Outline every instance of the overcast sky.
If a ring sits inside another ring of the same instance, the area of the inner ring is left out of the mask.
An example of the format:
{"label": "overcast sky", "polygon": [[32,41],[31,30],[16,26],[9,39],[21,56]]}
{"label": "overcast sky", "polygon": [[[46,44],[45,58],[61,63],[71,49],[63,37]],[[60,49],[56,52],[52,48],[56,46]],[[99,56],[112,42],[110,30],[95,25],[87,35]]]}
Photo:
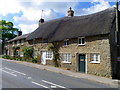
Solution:
{"label": "overcast sky", "polygon": [[[115,7],[116,2],[115,1],[117,0],[1,0],[0,3],[0,19],[3,20],[9,21],[13,22],[15,26],[13,27],[16,27],[22,30],[24,35],[25,34],[34,31],[38,26],[38,22],[41,17],[45,19],[45,21],[46,21],[67,16],[67,11],[71,6],[75,13],[75,16],[78,16],[90,14],[101,11],[102,10],[112,7]],[[43,13],[42,12],[42,10],[44,10]],[[42,15],[40,14],[42,13]]]}

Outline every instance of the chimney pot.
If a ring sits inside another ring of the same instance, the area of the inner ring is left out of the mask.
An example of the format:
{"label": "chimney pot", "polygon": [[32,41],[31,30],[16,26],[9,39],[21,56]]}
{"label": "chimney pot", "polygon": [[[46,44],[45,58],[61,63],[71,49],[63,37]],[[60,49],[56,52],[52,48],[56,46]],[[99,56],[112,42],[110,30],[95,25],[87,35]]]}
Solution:
{"label": "chimney pot", "polygon": [[71,6],[68,11],[68,16],[71,16],[69,17],[74,16],[74,12],[71,8]]}

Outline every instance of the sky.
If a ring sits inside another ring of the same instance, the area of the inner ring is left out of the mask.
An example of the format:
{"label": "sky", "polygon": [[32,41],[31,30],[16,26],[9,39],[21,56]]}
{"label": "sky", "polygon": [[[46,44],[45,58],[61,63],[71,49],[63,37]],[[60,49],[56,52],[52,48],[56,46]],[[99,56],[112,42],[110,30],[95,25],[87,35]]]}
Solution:
{"label": "sky", "polygon": [[[38,26],[38,22],[41,17],[46,21],[63,17],[67,16],[67,12],[70,7],[74,10],[74,16],[79,16],[86,15],[98,12],[104,10],[108,8],[115,7],[116,5],[116,0],[0,0],[0,20],[4,20],[13,22],[15,28],[17,28],[23,32],[23,34],[26,34],[31,32],[35,30]],[[43,9],[43,13],[42,11]]]}

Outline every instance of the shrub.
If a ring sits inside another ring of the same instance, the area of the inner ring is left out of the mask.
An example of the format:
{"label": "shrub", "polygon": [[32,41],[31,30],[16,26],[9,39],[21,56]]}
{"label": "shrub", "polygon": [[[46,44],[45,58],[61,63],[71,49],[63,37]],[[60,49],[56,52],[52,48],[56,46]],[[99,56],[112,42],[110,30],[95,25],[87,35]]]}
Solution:
{"label": "shrub", "polygon": [[33,58],[32,63],[37,63],[37,61],[38,60],[34,59]]}
{"label": "shrub", "polygon": [[6,55],[3,55],[2,58],[6,59],[10,59],[10,56]]}
{"label": "shrub", "polygon": [[24,56],[26,59],[30,59],[33,58],[33,51],[34,51],[33,47],[29,46],[27,46],[22,49],[22,50],[24,54]]}
{"label": "shrub", "polygon": [[20,61],[23,59],[20,57],[16,57],[15,60]]}

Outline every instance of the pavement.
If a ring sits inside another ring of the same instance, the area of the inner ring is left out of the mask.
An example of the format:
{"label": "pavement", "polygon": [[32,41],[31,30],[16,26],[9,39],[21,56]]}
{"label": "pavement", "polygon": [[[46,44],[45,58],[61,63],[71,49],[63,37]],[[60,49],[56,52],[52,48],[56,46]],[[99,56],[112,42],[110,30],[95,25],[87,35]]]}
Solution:
{"label": "pavement", "polygon": [[31,63],[22,61],[11,60],[3,59],[7,61],[16,63],[21,64],[32,67],[37,68],[43,70],[45,70],[58,73],[73,77],[84,79],[85,79],[97,82],[104,84],[111,85],[116,87],[120,87],[120,86],[119,84],[118,86],[118,81],[120,85],[120,82],[119,80],[117,80],[108,78],[96,76],[94,75],[86,74],[78,72],[74,72],[69,70],[64,70],[64,69],[51,66],[38,64]]}

